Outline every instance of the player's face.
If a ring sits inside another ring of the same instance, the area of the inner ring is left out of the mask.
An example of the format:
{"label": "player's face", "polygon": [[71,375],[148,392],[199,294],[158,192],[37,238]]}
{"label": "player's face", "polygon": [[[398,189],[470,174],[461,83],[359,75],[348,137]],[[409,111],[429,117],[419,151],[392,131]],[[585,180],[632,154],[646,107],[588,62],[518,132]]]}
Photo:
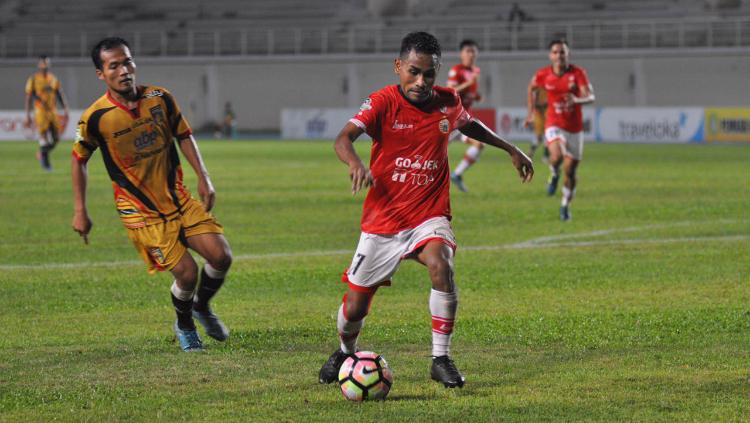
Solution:
{"label": "player's face", "polygon": [[461,49],[460,54],[460,59],[463,65],[469,67],[474,65],[476,61],[478,54],[478,47],[469,45]]}
{"label": "player's face", "polygon": [[395,73],[399,75],[400,87],[404,95],[411,101],[415,103],[422,103],[430,98],[440,64],[437,56],[419,53],[413,50],[405,57],[400,57],[395,60]]}
{"label": "player's face", "polygon": [[38,67],[39,71],[43,72],[47,72],[49,69],[49,67],[50,63],[48,58],[44,59],[40,59],[38,63]]}
{"label": "player's face", "polygon": [[136,67],[128,47],[124,46],[117,46],[110,50],[102,50],[100,54],[102,61],[102,69],[96,71],[98,78],[104,81],[108,88],[120,94],[126,95],[136,91],[135,72]]}
{"label": "player's face", "polygon": [[550,48],[549,54],[549,58],[552,64],[563,68],[567,67],[568,63],[569,53],[569,48],[565,44],[557,43]]}

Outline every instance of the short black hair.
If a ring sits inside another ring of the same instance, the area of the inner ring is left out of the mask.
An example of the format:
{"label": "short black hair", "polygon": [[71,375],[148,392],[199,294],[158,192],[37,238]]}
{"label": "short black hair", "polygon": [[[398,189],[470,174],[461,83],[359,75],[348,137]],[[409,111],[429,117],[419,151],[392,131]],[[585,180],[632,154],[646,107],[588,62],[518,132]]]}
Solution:
{"label": "short black hair", "polygon": [[462,40],[459,46],[459,50],[463,50],[463,48],[469,46],[478,48],[478,46],[477,42],[471,39],[465,39],[463,40]]}
{"label": "short black hair", "polygon": [[441,47],[436,37],[426,32],[413,32],[406,35],[402,40],[400,52],[401,58],[405,57],[413,50],[417,53],[432,55],[436,55],[439,60],[441,57]]}
{"label": "short black hair", "polygon": [[39,60],[41,61],[42,60],[47,60],[49,59],[48,55],[43,54],[39,56]]}
{"label": "short black hair", "polygon": [[548,45],[548,50],[552,48],[554,45],[559,44],[569,47],[568,43],[567,42],[564,38],[559,38],[557,39],[553,39]]}
{"label": "short black hair", "polygon": [[120,46],[124,46],[129,49],[130,47],[127,41],[122,38],[118,37],[107,37],[98,42],[93,48],[91,52],[91,57],[96,69],[102,70],[103,64],[101,58],[101,50],[110,50]]}

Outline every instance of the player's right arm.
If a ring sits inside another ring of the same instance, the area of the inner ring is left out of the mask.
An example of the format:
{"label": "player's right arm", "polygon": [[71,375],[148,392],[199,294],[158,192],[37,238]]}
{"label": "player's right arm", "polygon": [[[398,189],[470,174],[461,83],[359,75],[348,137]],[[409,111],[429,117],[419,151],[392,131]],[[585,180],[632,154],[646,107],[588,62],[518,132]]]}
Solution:
{"label": "player's right arm", "polygon": [[87,163],[92,153],[97,149],[97,143],[88,136],[87,126],[88,110],[79,122],[71,160],[72,185],[74,198],[74,215],[72,221],[72,229],[82,237],[84,242],[88,245],[88,234],[92,227],[92,222],[88,214],[86,203],[86,193],[88,177],[87,168]]}
{"label": "player's right arm", "polygon": [[25,89],[26,96],[25,97],[25,125],[30,128],[31,125],[31,112],[33,97],[33,80],[34,76],[32,75],[28,80]]}
{"label": "player's right arm", "polygon": [[333,146],[339,159],[349,167],[349,174],[352,184],[352,195],[373,184],[373,179],[369,170],[364,164],[354,148],[353,143],[364,131],[363,129],[351,122],[347,122],[338,135]]}
{"label": "player's right arm", "polygon": [[537,83],[537,75],[535,74],[531,79],[528,85],[527,90],[527,115],[524,124],[527,127],[531,125],[534,120],[534,116],[536,100],[537,93],[539,89],[539,85]]}
{"label": "player's right arm", "polygon": [[79,160],[74,154],[71,159],[72,175],[74,202],[74,215],[72,221],[73,230],[81,236],[86,244],[88,244],[88,240],[87,236],[90,231],[92,226],[92,222],[88,214],[86,204],[87,172],[87,161]]}

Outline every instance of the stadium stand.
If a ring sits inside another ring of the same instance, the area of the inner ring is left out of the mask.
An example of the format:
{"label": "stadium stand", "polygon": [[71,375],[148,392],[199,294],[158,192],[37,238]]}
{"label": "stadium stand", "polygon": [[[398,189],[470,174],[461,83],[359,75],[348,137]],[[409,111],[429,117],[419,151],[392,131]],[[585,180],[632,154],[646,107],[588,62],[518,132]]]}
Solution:
{"label": "stadium stand", "polygon": [[537,50],[544,48],[548,38],[564,36],[579,48],[593,49],[750,46],[750,4],[739,0],[593,0],[586,2],[568,2],[560,0],[529,0],[520,2],[525,18],[510,23],[511,1],[477,0],[411,0],[407,2],[388,0],[256,0],[249,2],[238,0],[168,0],[158,1],[83,0],[55,3],[43,0],[4,0],[0,7],[0,57],[33,57],[43,52],[64,57],[85,57],[91,40],[115,33],[131,38],[143,55],[168,56],[368,53],[394,50],[402,34],[418,27],[436,33],[444,42],[453,43],[466,36],[479,40],[487,51]]}

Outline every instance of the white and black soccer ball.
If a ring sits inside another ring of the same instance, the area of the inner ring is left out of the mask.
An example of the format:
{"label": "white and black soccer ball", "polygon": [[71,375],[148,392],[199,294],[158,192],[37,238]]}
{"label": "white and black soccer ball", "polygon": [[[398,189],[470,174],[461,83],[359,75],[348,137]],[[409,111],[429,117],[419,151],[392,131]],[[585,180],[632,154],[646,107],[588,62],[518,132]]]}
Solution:
{"label": "white and black soccer ball", "polygon": [[381,400],[385,399],[389,392],[393,382],[393,374],[386,361],[382,356],[376,353],[367,351],[361,351],[346,359],[340,368],[338,378],[342,393],[346,399],[353,401],[376,400]]}

